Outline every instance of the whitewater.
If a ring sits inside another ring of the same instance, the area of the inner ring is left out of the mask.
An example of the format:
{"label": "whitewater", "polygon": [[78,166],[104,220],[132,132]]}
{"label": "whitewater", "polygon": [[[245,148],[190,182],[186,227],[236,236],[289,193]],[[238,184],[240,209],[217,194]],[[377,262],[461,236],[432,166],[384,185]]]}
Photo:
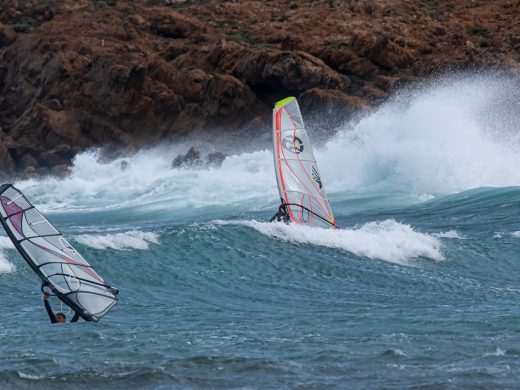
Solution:
{"label": "whitewater", "polygon": [[24,262],[4,233],[0,233],[0,293],[3,309],[0,337],[0,388],[97,388],[190,389],[397,388],[515,388],[520,369],[517,341],[520,291],[517,273],[520,249],[520,91],[516,80],[496,73],[452,75],[397,92],[386,104],[331,131],[326,141],[316,142],[315,155],[340,231],[267,222],[279,206],[271,149],[268,144],[251,151],[232,150],[220,166],[172,168],[173,157],[188,150],[183,144],[165,144],[140,150],[134,154],[108,159],[102,150],[92,149],[76,156],[68,177],[19,180],[13,182],[61,231],[105,279],[120,290],[121,301],[99,324],[81,323],[57,327],[48,323],[43,307],[38,279]]}

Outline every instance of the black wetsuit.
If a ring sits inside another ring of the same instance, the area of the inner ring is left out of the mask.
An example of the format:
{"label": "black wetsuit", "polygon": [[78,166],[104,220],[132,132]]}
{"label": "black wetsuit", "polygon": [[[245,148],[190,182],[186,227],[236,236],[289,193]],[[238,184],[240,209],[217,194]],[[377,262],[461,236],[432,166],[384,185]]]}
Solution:
{"label": "black wetsuit", "polygon": [[270,222],[274,222],[275,221],[279,222],[283,221],[284,223],[288,223],[290,222],[290,218],[287,211],[286,206],[285,204],[281,204],[278,211],[270,220]]}
{"label": "black wetsuit", "polygon": [[[46,300],[44,300],[44,302],[45,308],[49,316],[51,323],[57,323],[55,316],[52,310],[48,301]],[[71,323],[76,322],[77,322],[79,318],[79,315],[76,311],[75,313],[71,321],[70,320]]]}

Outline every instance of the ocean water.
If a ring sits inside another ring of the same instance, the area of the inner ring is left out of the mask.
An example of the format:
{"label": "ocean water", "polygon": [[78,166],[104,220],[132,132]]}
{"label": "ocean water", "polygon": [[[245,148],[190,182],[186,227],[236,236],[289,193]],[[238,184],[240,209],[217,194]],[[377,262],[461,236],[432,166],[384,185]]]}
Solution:
{"label": "ocean water", "polygon": [[179,148],[171,144],[141,151],[130,157],[105,161],[95,149],[77,156],[69,178],[15,181],[109,283],[119,288],[121,301],[100,323],[50,324],[43,307],[39,281],[5,237],[0,235],[0,389],[394,389],[517,388],[520,375],[520,153],[520,102],[514,80],[498,75],[483,74],[448,77],[416,89],[401,92],[378,110],[350,123],[314,150],[340,231],[265,223],[277,209],[277,192],[271,153],[268,149],[230,155],[219,168],[169,168]]}

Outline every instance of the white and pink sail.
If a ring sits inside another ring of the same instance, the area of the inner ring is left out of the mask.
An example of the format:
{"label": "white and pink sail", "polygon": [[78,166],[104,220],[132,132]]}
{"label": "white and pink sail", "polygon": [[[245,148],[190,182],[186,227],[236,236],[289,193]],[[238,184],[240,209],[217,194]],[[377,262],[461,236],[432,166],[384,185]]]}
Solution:
{"label": "white and pink sail", "polygon": [[41,278],[43,283],[50,284],[58,298],[78,313],[87,321],[99,321],[118,301],[117,295],[118,291],[108,285],[104,280],[63,236],[29,201],[26,196],[10,184],[0,185],[0,221],[16,248],[37,275]]}
{"label": "white and pink sail", "polygon": [[324,187],[323,183],[303,121],[297,100],[292,96],[277,103],[273,111],[273,139],[275,168],[278,187],[281,200],[285,204],[292,223],[327,228],[336,228],[336,223]]}

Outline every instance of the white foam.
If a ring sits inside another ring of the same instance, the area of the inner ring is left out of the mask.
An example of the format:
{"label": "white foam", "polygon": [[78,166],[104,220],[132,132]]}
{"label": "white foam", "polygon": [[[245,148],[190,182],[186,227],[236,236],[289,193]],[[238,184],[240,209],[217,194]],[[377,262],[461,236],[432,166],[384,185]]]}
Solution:
{"label": "white foam", "polygon": [[133,250],[131,249],[140,250],[148,250],[150,243],[159,244],[158,234],[151,232],[145,232],[134,230],[132,231],[112,234],[100,235],[95,235],[89,234],[77,235],[73,237],[75,241],[86,246],[96,249]]}
{"label": "white foam", "polygon": [[511,235],[515,237],[520,238],[520,231],[514,231],[516,232],[512,232]]}
{"label": "white foam", "polygon": [[15,249],[15,248],[12,242],[9,238],[9,237],[4,236],[0,236],[0,249]]}
{"label": "white foam", "polygon": [[322,149],[318,150],[317,157],[328,191],[339,191],[346,188],[362,188],[376,186],[388,188],[404,189],[413,193],[452,193],[483,186],[495,186],[500,187],[520,184],[520,141],[518,111],[520,107],[518,86],[508,78],[488,74],[465,77],[450,77],[421,90],[401,94],[358,123],[350,125],[350,130],[342,131]]}
{"label": "white foam", "polygon": [[[453,193],[477,187],[520,185],[520,135],[519,131],[520,90],[510,78],[489,74],[470,76],[452,76],[418,90],[404,91],[360,121],[348,123],[330,141],[314,149],[327,193],[356,193],[370,191],[402,191],[421,201],[436,194]],[[33,202],[44,211],[102,210],[128,207],[177,210],[190,207],[197,208],[217,205],[232,205],[236,208],[249,209],[253,207],[272,205],[278,201],[271,148],[245,154],[240,150],[225,159],[221,167],[172,169],[172,160],[177,154],[186,152],[186,148],[174,145],[163,145],[158,147],[142,150],[134,155],[104,162],[99,151],[92,150],[76,155],[69,177],[61,179],[52,178],[19,181],[15,184],[21,189],[25,189]],[[310,132],[311,140],[317,135]]]}
{"label": "white foam", "polygon": [[15,266],[6,258],[4,253],[2,252],[6,249],[14,249],[14,246],[9,238],[4,236],[0,236],[0,273],[10,273],[15,271]]}
{"label": "white foam", "polygon": [[337,230],[313,228],[301,225],[277,223],[267,223],[255,221],[233,220],[219,220],[212,223],[223,225],[230,224],[237,224],[251,227],[265,235],[292,242],[317,245],[345,250],[359,256],[382,260],[403,265],[411,265],[411,260],[421,257],[428,258],[439,262],[444,259],[441,249],[441,243],[437,238],[427,234],[415,231],[410,225],[399,223],[394,220],[389,220],[368,223],[358,228]]}
{"label": "white foam", "polygon": [[15,266],[11,263],[7,259],[1,250],[0,251],[0,274],[3,273],[10,273],[15,271]]}
{"label": "white foam", "polygon": [[501,349],[502,348],[497,347],[493,352],[489,352],[484,354],[484,356],[504,356],[506,353],[506,351]]}
{"label": "white foam", "polygon": [[[49,177],[38,181],[33,179],[17,182],[15,186],[26,191],[33,201],[44,211],[102,210],[135,206],[141,208],[155,204],[162,209],[166,208],[175,209],[190,207],[201,207],[237,203],[271,194],[271,199],[278,199],[271,151],[261,151],[231,156],[227,157],[219,168],[171,168],[173,158],[176,154],[175,148],[165,146],[141,151],[125,159],[121,158],[108,162],[102,162],[100,150],[91,150],[77,155],[74,160],[70,175],[62,179]],[[127,162],[126,169],[121,169],[123,161]]]}
{"label": "white foam", "polygon": [[437,233],[434,233],[433,236],[440,238],[459,239],[464,239],[465,237],[460,235],[456,230],[449,230],[449,231]]}

